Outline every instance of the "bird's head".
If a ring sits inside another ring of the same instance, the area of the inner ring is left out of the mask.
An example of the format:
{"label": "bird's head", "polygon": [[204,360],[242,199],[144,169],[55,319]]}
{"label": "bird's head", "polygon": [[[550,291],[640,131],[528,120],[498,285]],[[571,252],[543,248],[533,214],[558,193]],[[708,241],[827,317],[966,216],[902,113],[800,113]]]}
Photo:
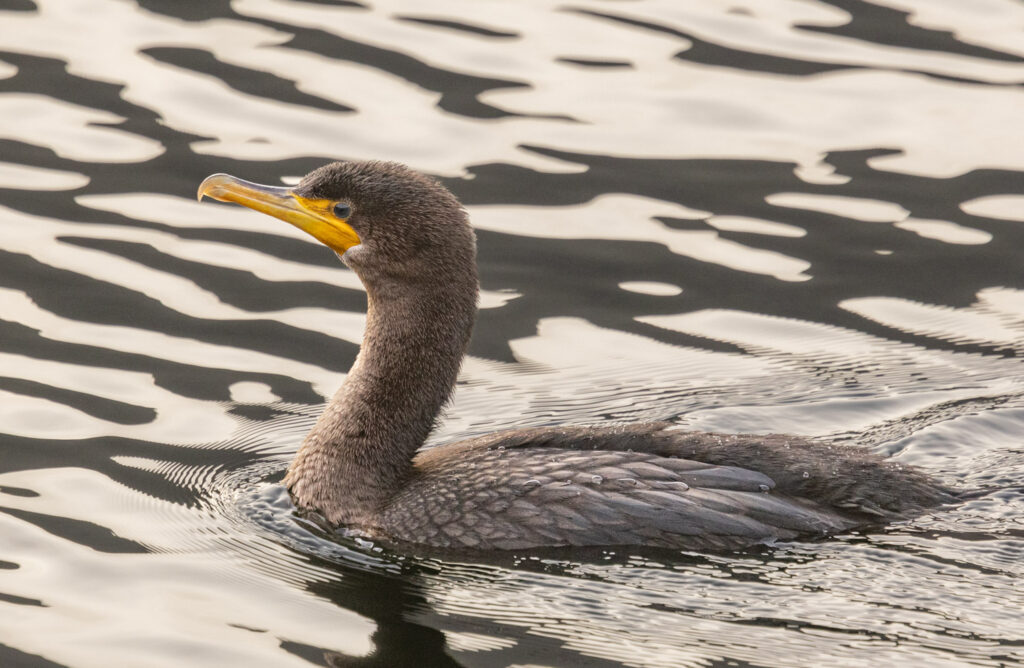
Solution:
{"label": "bird's head", "polygon": [[439,182],[398,163],[372,161],[368,162],[334,162],[309,173],[293,188],[258,185],[224,174],[216,174],[204,179],[198,190],[198,199],[208,196],[218,200],[234,202],[285,221],[303,230],[336,252],[368,286],[390,282],[423,284],[451,280],[453,273],[471,273],[475,282],[475,239],[465,212],[457,199]]}

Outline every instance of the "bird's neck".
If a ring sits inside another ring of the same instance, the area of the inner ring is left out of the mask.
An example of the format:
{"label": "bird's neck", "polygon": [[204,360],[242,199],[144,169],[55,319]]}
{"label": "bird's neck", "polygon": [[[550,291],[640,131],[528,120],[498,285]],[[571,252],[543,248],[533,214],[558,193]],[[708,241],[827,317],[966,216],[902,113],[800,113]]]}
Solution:
{"label": "bird's neck", "polygon": [[387,502],[400,490],[411,472],[413,456],[428,436],[455,383],[475,318],[477,289],[475,272],[461,281],[466,285],[417,286],[415,291],[395,285],[368,286],[368,316],[362,346],[350,373],[306,438],[284,480],[298,505],[318,512],[332,524],[372,526]]}

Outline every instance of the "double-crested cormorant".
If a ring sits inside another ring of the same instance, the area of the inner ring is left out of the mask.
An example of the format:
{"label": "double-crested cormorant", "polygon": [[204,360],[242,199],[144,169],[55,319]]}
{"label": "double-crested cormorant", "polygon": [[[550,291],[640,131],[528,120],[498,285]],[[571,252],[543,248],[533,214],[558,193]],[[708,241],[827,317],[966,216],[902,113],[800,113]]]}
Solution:
{"label": "double-crested cormorant", "polygon": [[338,161],[311,172],[294,188],[261,186],[218,173],[202,181],[197,194],[240,204],[296,225],[335,251],[360,278],[368,294],[368,314],[362,347],[346,379],[304,441],[284,479],[296,505],[336,526],[348,527],[374,538],[446,548],[507,549],[572,545],[650,545],[688,549],[728,549],[808,535],[820,535],[896,519],[953,499],[947,490],[924,473],[857,448],[823,444],[785,435],[728,435],[681,431],[666,422],[602,427],[548,427],[505,431],[419,452],[453,388],[475,319],[478,289],[474,235],[460,202],[440,183],[397,163]]}

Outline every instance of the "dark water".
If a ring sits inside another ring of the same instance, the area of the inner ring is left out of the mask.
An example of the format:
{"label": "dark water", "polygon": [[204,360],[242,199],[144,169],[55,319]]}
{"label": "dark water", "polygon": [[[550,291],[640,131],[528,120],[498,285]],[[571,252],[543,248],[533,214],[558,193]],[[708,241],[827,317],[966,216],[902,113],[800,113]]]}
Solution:
{"label": "dark water", "polygon": [[[0,13],[0,666],[407,666],[1010,665],[1024,661],[1024,132],[1024,5],[1008,0],[939,3],[926,0],[692,3],[678,1],[472,2],[1,0]],[[993,490],[976,500],[880,532],[729,555],[607,551],[508,556],[483,563],[388,553],[373,545],[329,541],[295,519],[275,480],[356,354],[366,301],[359,285],[330,252],[284,225],[241,209],[194,202],[196,185],[213,171],[274,183],[344,157],[400,160],[443,179],[466,203],[478,232],[484,306],[455,400],[434,443],[508,426],[662,419],[724,432],[791,432],[857,443],[928,469],[953,486]]]}

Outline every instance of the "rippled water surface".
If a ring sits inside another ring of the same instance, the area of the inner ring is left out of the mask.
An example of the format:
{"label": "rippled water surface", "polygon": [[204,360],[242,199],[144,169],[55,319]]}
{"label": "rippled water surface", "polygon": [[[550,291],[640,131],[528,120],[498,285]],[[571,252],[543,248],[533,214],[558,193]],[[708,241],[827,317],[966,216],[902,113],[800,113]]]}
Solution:
{"label": "rippled water surface", "polygon": [[[0,0],[0,666],[409,666],[1010,665],[1024,661],[1024,7],[1013,0],[512,1],[307,0]],[[447,561],[324,536],[294,517],[278,480],[302,437],[355,358],[366,302],[359,282],[330,252],[286,225],[243,209],[195,202],[196,185],[209,173],[226,172],[264,183],[289,182],[331,159],[397,159],[440,178],[466,203],[478,234],[483,297],[478,325],[453,403],[432,444],[510,426],[662,419],[721,432],[789,432],[856,443],[929,470],[953,486],[989,490],[970,502],[874,533],[720,555],[604,550]]]}

